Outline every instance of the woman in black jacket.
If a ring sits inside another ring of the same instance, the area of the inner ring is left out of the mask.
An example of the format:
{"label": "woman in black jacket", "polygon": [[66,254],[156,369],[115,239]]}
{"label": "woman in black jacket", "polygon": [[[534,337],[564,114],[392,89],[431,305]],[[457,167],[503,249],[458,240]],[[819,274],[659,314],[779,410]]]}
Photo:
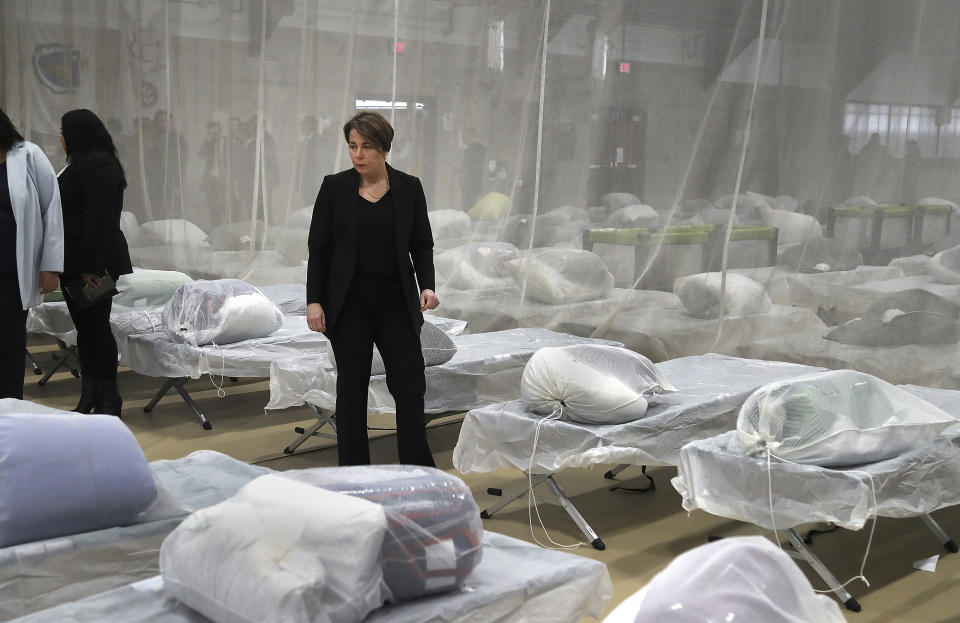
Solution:
{"label": "woman in black jacket", "polygon": [[354,168],[325,177],[315,203],[309,238],[309,258],[307,276],[308,327],[326,334],[332,345],[338,368],[336,408],[339,463],[345,465],[370,463],[367,435],[367,394],[374,343],[378,348],[385,364],[387,386],[395,401],[400,463],[434,466],[434,462],[426,438],[424,416],[424,364],[419,337],[423,319],[421,311],[437,308],[439,302],[434,290],[433,242],[422,185],[417,178],[394,169],[385,163],[394,134],[389,122],[376,112],[359,112],[344,125],[343,130]]}
{"label": "woman in black jacket", "polygon": [[109,323],[112,301],[110,296],[82,310],[66,291],[72,283],[81,282],[88,286],[99,286],[102,276],[108,274],[115,279],[132,271],[127,244],[120,227],[123,192],[126,187],[125,176],[112,139],[101,120],[92,111],[81,109],[67,112],[61,119],[61,141],[67,156],[68,165],[60,174],[59,181],[64,223],[64,269],[61,281],[66,286],[64,296],[77,331],[77,343],[82,373],[82,394],[75,411],[83,413],[95,412],[120,416],[122,401],[117,385],[117,347]]}

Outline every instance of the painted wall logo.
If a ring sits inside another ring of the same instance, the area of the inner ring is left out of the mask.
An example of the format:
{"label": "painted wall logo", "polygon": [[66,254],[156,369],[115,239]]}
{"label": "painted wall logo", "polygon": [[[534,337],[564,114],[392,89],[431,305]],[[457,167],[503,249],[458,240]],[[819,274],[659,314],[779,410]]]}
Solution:
{"label": "painted wall logo", "polygon": [[56,94],[68,93],[76,90],[80,83],[80,74],[87,61],[82,59],[79,51],[71,49],[57,43],[46,43],[36,46],[33,57],[34,69],[38,79],[49,89]]}

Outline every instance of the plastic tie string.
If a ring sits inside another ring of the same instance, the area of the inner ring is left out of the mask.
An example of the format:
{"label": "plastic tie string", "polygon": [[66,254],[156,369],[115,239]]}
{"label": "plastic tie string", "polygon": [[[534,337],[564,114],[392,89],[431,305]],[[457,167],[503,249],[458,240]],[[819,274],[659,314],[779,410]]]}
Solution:
{"label": "plastic tie string", "polygon": [[[871,494],[871,500],[873,508],[873,518],[864,555],[862,559],[858,575],[852,577],[838,586],[838,588],[844,588],[856,580],[861,580],[867,587],[871,586],[864,574],[865,567],[872,545],[878,514],[878,505],[874,480],[871,474],[860,470],[850,470],[842,473],[855,473],[865,475],[869,481]],[[803,465],[774,455],[769,448],[765,448],[767,463],[768,489],[768,496],[771,524],[777,545],[782,548],[775,521],[772,488],[772,470],[771,457],[782,462],[803,467]],[[817,593],[833,593],[836,588],[813,590]]]}
{"label": "plastic tie string", "polygon": [[[559,420],[562,416],[562,403],[558,403],[555,409],[547,416],[540,418],[536,425],[532,452],[527,472],[528,480],[528,520],[531,537],[536,544],[546,549],[559,550],[572,550],[580,548],[584,543],[580,541],[574,544],[562,544],[557,542],[551,537],[542,520],[534,491],[533,477],[532,473],[541,427],[548,420]],[[533,517],[534,511],[541,529],[551,545],[547,545],[541,542],[537,537],[534,530]]]}
{"label": "plastic tie string", "polygon": [[225,367],[225,355],[221,347],[215,342],[215,341],[210,343],[216,351],[221,357],[220,381],[218,385],[214,379],[214,372],[207,373],[211,383],[211,384],[217,391],[217,398],[223,398],[227,395],[224,389]]}

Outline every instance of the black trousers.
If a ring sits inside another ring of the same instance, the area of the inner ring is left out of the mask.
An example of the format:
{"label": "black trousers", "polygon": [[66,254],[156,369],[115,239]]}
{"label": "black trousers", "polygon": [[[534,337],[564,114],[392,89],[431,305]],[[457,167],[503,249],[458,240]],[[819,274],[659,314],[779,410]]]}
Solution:
{"label": "black trousers", "polygon": [[23,309],[17,273],[0,274],[0,398],[23,399],[26,340],[26,326],[27,311]]}
{"label": "black trousers", "polygon": [[64,295],[68,309],[77,331],[77,340],[78,356],[83,377],[89,382],[115,382],[117,378],[118,352],[116,342],[111,330],[109,321],[112,308],[112,297],[84,309],[80,310],[69,295]]}
{"label": "black trousers", "polygon": [[426,437],[424,411],[425,378],[424,365],[419,336],[404,305],[399,278],[354,275],[353,284],[335,326],[328,332],[338,367],[336,404],[338,452],[340,466],[370,464],[370,457],[367,433],[367,399],[374,343],[378,348],[385,365],[387,386],[396,403],[397,439],[400,463],[431,466],[435,465]]}

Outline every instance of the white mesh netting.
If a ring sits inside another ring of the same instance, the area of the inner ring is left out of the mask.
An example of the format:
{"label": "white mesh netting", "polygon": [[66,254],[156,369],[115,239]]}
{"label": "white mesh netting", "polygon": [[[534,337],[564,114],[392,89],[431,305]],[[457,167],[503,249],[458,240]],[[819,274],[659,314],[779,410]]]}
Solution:
{"label": "white mesh netting", "polygon": [[[195,279],[238,278],[258,286],[305,282],[310,211],[323,176],[351,166],[339,127],[358,109],[380,110],[397,130],[387,162],[422,180],[435,237],[440,303],[461,317],[473,308],[470,331],[537,326],[621,341],[651,358],[719,351],[869,371],[891,381],[960,388],[940,344],[910,341],[915,351],[890,353],[888,345],[824,340],[827,331],[861,315],[877,296],[861,288],[868,279],[887,293],[923,288],[958,303],[960,296],[937,288],[960,283],[957,161],[960,157],[959,24],[949,0],[816,2],[785,0],[585,2],[537,0],[519,3],[446,0],[257,0],[229,3],[138,0],[9,0],[0,4],[0,105],[29,140],[41,145],[57,169],[65,160],[59,142],[60,116],[70,108],[91,108],[107,123],[128,178],[123,223],[135,265],[182,272]],[[680,279],[725,271],[729,275],[721,318],[716,288],[679,289]],[[738,273],[759,284],[748,330],[738,307]],[[944,362],[912,375],[912,360]],[[661,293],[682,295],[687,314]],[[643,292],[645,304],[635,305],[629,287]],[[504,250],[483,258],[481,249]]]}

